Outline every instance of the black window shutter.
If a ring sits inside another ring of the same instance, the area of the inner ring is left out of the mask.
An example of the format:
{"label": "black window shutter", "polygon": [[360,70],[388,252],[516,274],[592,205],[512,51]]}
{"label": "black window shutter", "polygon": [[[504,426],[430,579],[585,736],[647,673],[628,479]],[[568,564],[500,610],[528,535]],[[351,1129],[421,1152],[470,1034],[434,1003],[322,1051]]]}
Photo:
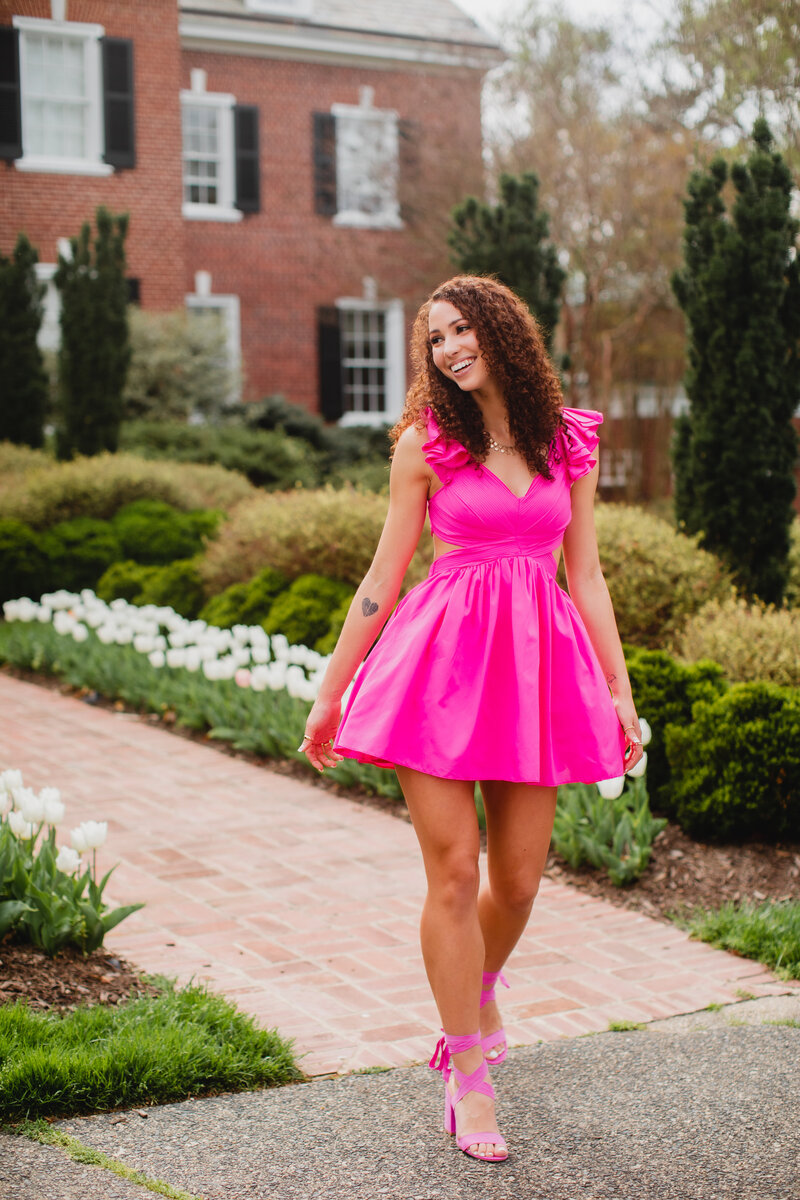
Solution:
{"label": "black window shutter", "polygon": [[403,222],[412,222],[417,214],[417,208],[414,202],[419,193],[420,183],[420,124],[415,121],[401,119],[398,124],[399,189],[400,215]]}
{"label": "black window shutter", "polygon": [[322,307],[317,310],[318,327],[319,393],[320,411],[325,420],[330,422],[337,421],[343,414],[343,390],[339,312],[335,307]]}
{"label": "black window shutter", "polygon": [[313,116],[313,159],[314,181],[314,206],[317,213],[327,216],[334,216],[337,211],[336,163],[336,137],[335,118],[331,113],[315,112]]}
{"label": "black window shutter", "polygon": [[12,160],[22,156],[19,54],[19,31],[11,26],[0,27],[0,159]]}
{"label": "black window shutter", "polygon": [[135,147],[133,44],[130,39],[105,37],[101,39],[102,49],[105,138],[104,161],[118,169],[135,167]]}
{"label": "black window shutter", "polygon": [[141,305],[141,282],[139,278],[135,277],[126,277],[127,291],[127,302],[138,307]]}
{"label": "black window shutter", "polygon": [[235,207],[244,212],[258,212],[260,208],[259,124],[259,114],[257,106],[245,105],[235,105],[234,110],[235,152]]}

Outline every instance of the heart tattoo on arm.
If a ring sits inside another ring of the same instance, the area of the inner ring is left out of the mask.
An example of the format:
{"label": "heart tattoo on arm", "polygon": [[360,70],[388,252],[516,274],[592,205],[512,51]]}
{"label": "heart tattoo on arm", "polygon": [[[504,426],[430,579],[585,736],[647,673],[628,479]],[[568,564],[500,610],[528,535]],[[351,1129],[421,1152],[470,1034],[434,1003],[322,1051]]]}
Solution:
{"label": "heart tattoo on arm", "polygon": [[367,617],[374,615],[378,610],[378,604],[372,601],[367,597],[362,600],[362,611],[364,616]]}

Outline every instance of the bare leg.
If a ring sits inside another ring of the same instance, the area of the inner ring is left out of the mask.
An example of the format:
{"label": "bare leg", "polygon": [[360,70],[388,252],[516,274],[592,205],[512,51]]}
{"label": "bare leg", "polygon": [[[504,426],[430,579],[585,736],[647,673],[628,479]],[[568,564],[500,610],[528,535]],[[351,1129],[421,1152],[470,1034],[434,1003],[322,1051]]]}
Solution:
{"label": "bare leg", "polygon": [[[428,890],[421,918],[421,944],[425,966],[444,1029],[449,1033],[462,1035],[474,1033],[479,1027],[479,997],[485,950],[478,914],[479,860],[480,839],[471,783],[440,779],[398,766],[397,773],[423,854]],[[492,1100],[481,1093],[471,1093],[458,1104],[456,1114],[460,1131],[497,1129]],[[479,1046],[453,1057],[454,1064],[465,1073],[473,1072],[484,1058]],[[471,1148],[478,1154],[493,1154],[493,1147],[477,1143]]]}
{"label": "bare leg", "polygon": [[[546,862],[555,811],[557,789],[498,781],[483,781],[481,785],[486,813],[488,861],[488,882],[480,891],[478,911],[486,949],[484,969],[493,973],[501,969],[526,927]],[[483,1037],[503,1027],[496,1001],[491,1001],[480,1012],[480,1027]],[[502,1044],[491,1049],[486,1056],[490,1061],[502,1052]]]}

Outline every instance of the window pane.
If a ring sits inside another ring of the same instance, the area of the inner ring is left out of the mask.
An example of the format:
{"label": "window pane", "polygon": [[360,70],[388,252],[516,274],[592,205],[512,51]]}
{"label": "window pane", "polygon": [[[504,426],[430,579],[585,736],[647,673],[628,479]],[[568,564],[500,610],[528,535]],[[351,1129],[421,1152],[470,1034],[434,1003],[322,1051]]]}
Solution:
{"label": "window pane", "polygon": [[341,309],[342,361],[344,377],[344,410],[357,413],[386,412],[386,347],[385,330],[386,316],[383,310]]}
{"label": "window pane", "polygon": [[183,161],[184,199],[191,203],[220,204],[219,186],[222,172],[220,126],[221,110],[209,106],[184,104],[182,110],[183,134]]}
{"label": "window pane", "polygon": [[336,116],[337,180],[339,211],[375,216],[395,216],[397,211],[397,144],[394,120],[391,114],[378,112],[367,116]]}

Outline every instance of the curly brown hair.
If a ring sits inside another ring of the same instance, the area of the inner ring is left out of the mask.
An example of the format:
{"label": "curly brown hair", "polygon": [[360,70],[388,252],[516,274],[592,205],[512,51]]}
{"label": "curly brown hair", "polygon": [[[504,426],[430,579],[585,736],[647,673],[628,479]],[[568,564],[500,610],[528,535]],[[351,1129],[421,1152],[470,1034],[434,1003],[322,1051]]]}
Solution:
{"label": "curly brown hair", "polygon": [[489,375],[502,390],[507,410],[511,437],[533,473],[553,478],[548,464],[562,420],[563,397],[558,377],[547,353],[538,325],[523,301],[494,277],[459,275],[439,285],[419,310],[412,329],[411,356],[416,375],[407,395],[403,415],[391,431],[393,445],[409,424],[424,428],[425,410],[429,406],[445,436],[462,444],[476,461],[484,461],[489,451],[489,438],[479,406],[471,394],[443,375],[434,364],[428,326],[430,308],[438,301],[449,301],[473,327]]}

